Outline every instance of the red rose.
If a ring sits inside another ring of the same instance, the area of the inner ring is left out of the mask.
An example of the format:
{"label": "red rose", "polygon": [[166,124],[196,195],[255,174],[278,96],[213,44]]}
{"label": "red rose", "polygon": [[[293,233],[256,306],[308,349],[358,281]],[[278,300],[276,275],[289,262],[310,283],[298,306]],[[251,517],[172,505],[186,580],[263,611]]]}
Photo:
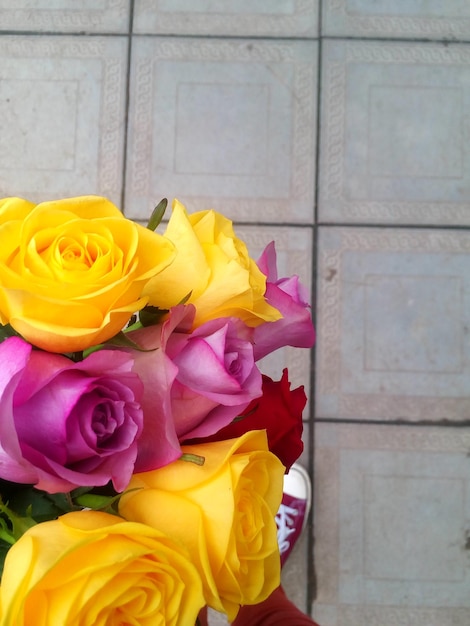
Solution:
{"label": "red rose", "polygon": [[287,472],[303,451],[303,443],[301,438],[303,429],[302,418],[302,413],[307,401],[303,385],[291,391],[287,368],[284,369],[281,381],[274,381],[266,375],[262,375],[262,396],[252,401],[240,417],[204,441],[218,441],[237,437],[250,430],[266,429],[267,433],[269,449],[278,457],[285,466]]}

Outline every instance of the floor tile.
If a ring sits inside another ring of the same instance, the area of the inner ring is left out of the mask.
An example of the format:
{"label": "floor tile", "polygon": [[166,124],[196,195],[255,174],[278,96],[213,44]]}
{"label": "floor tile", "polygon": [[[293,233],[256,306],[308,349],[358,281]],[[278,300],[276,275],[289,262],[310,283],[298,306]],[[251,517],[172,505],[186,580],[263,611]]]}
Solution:
{"label": "floor tile", "polygon": [[402,624],[417,626],[464,626],[470,622],[470,563],[468,549],[470,526],[470,477],[469,466],[470,430],[398,426],[317,424],[315,462],[315,556],[317,592],[313,615],[322,626],[398,626]]}
{"label": "floor tile", "polygon": [[263,0],[239,0],[235,3],[219,2],[212,0],[136,0],[134,14],[134,31],[138,33],[207,35],[295,37],[316,37],[318,33],[318,0],[271,0],[268,4]]}
{"label": "floor tile", "polygon": [[464,0],[429,0],[425,2],[421,0],[407,0],[401,3],[394,0],[323,0],[323,21],[322,32],[326,35],[365,37],[403,37],[415,39],[468,39],[470,35],[470,5]]}
{"label": "floor tile", "polygon": [[470,46],[428,43],[327,41],[323,53],[323,84],[322,88],[319,215],[322,222],[458,225],[470,225],[470,152],[467,139],[469,132],[468,104],[470,97]]}
{"label": "floor tile", "polygon": [[315,42],[275,42],[254,40],[174,39],[158,38],[135,38],[132,59],[130,125],[126,195],[127,215],[144,218],[161,197],[177,197],[193,210],[219,205],[236,220],[311,223],[313,219],[316,50]]}
{"label": "floor tile", "polygon": [[470,373],[470,285],[469,272],[470,232],[452,231],[323,227],[320,231],[319,256],[317,366],[317,417],[383,420],[435,421],[439,420],[466,421],[469,415],[468,381]]}
{"label": "floor tile", "polygon": [[130,0],[85,0],[78,3],[74,0],[6,0],[0,0],[0,31],[16,31],[78,33],[123,33],[128,32],[129,24]]}
{"label": "floor tile", "polygon": [[4,36],[0,38],[0,180],[0,196],[14,195],[25,197],[33,201],[93,193],[104,195],[119,204],[121,195],[125,110],[125,81],[127,46],[124,38],[79,37],[26,37]]}

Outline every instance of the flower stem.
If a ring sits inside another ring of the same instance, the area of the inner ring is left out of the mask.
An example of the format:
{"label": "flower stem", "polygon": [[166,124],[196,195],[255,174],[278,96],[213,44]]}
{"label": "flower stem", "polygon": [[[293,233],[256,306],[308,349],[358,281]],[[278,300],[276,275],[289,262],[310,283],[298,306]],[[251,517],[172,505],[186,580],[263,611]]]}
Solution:
{"label": "flower stem", "polygon": [[180,458],[180,460],[181,460],[194,463],[201,466],[204,465],[205,461],[205,457],[204,456],[188,453],[183,453]]}

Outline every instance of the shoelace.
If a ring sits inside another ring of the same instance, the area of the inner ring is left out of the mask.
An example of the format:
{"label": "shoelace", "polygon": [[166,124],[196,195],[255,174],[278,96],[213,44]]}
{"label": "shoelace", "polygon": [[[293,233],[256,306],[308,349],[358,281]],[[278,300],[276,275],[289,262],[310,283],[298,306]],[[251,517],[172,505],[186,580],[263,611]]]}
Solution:
{"label": "shoelace", "polygon": [[298,515],[298,510],[283,504],[281,504],[275,518],[277,529],[277,537],[280,553],[282,554],[289,549],[290,545],[289,536],[295,531],[295,527],[292,527],[295,522],[294,517]]}

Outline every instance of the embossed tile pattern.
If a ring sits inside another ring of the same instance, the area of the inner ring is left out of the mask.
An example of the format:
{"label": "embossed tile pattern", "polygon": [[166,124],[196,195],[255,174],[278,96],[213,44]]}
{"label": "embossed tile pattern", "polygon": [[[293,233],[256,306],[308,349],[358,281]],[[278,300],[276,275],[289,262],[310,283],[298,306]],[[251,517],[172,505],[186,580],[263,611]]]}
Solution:
{"label": "embossed tile pattern", "polygon": [[323,75],[324,83],[321,113],[320,187],[319,214],[322,222],[470,225],[470,153],[466,139],[469,130],[468,103],[470,96],[470,45],[449,45],[429,43],[396,43],[345,41],[330,41],[325,44],[323,56]]}
{"label": "embossed tile pattern", "polygon": [[16,31],[79,33],[124,33],[128,31],[129,26],[130,0],[87,0],[78,2],[73,0],[0,0],[0,31]]}
{"label": "embossed tile pattern", "polygon": [[0,190],[1,196],[20,195],[33,201],[91,193],[106,195],[119,204],[121,191],[124,135],[122,131],[125,117],[125,79],[127,48],[124,38],[84,37],[26,37],[4,36],[0,38]]}
{"label": "embossed tile pattern", "polygon": [[388,0],[323,0],[323,34],[362,37],[404,37],[412,39],[468,39],[470,35],[470,6],[466,0],[426,0],[408,0],[404,1]]}
{"label": "embossed tile pattern", "polygon": [[[315,597],[314,614],[321,626],[465,626],[470,623],[468,542],[470,534],[468,391],[469,365],[470,143],[470,5],[465,0],[321,0],[240,0],[236,3],[208,0],[51,0],[0,0],[0,194],[19,195],[35,200],[86,193],[104,194],[120,205],[124,195],[126,214],[144,222],[160,197],[179,197],[191,211],[213,207],[232,217],[255,259],[270,240],[277,240],[279,275],[298,273],[308,287],[316,278],[318,303],[313,305],[318,337],[315,390],[304,415],[304,442],[315,439],[315,578],[309,578],[308,535],[303,536],[283,571],[283,582],[291,598],[303,610],[308,596]],[[287,348],[261,362],[262,370],[277,380],[287,365],[293,386],[303,384],[309,392],[310,360],[307,352]],[[312,228],[319,228],[319,250],[312,249]],[[314,213],[318,143],[318,216]],[[318,72],[317,38],[322,39],[322,69]],[[211,613],[211,626],[226,625],[226,619]],[[300,462],[308,466],[311,452],[307,445]],[[322,103],[317,139],[317,97]],[[134,8],[132,38],[129,34],[131,4]],[[322,34],[317,19],[321,7]]]}
{"label": "embossed tile pattern", "polygon": [[468,451],[470,444],[470,432],[439,428],[318,424],[316,429],[315,492],[315,517],[317,592],[313,615],[324,626],[349,626],[357,624],[380,626],[411,624],[418,626],[464,626],[470,619],[470,564],[466,550],[470,525],[470,477]]}
{"label": "embossed tile pattern", "polygon": [[272,0],[268,3],[263,0],[239,0],[233,3],[208,0],[136,0],[134,13],[135,31],[139,33],[204,35],[257,36],[289,37],[291,36],[314,37],[318,36],[318,0]]}
{"label": "embossed tile pattern", "polygon": [[225,209],[235,220],[313,223],[314,166],[315,74],[316,45],[312,42],[276,42],[244,40],[218,40],[143,38],[135,41],[132,59],[130,126],[126,196],[126,212],[131,217],[144,217],[159,197],[177,197],[195,210],[222,203]]}
{"label": "embossed tile pattern", "polygon": [[470,345],[468,339],[468,327],[470,323],[470,291],[469,272],[470,233],[456,231],[369,229],[324,227],[320,231],[318,326],[321,330],[317,344],[317,416],[323,417],[376,420],[466,421],[469,415],[468,380],[470,373]]}

